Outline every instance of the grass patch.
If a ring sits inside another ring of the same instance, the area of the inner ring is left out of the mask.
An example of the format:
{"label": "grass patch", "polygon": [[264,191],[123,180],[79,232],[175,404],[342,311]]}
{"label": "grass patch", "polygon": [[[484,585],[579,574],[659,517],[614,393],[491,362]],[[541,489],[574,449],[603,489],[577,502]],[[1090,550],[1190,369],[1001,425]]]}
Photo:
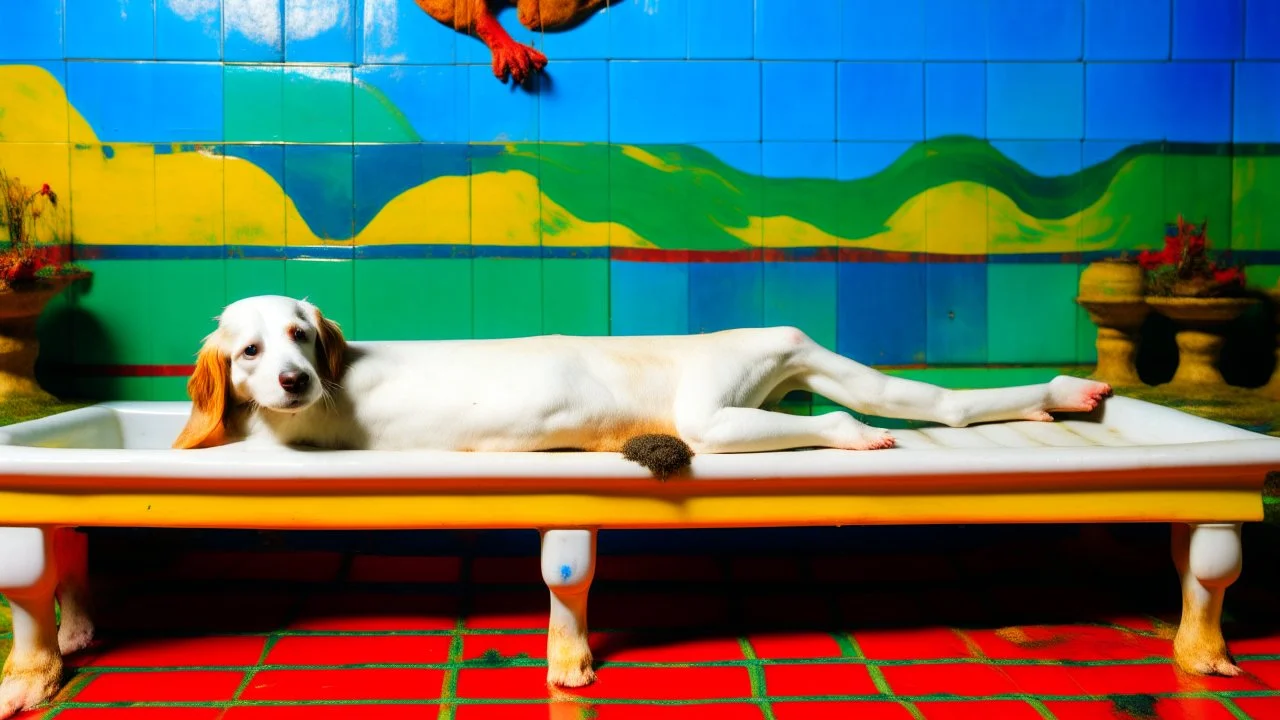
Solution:
{"label": "grass patch", "polygon": [[65,401],[50,397],[48,398],[15,398],[0,402],[0,426],[8,425],[35,419],[87,406],[92,402]]}

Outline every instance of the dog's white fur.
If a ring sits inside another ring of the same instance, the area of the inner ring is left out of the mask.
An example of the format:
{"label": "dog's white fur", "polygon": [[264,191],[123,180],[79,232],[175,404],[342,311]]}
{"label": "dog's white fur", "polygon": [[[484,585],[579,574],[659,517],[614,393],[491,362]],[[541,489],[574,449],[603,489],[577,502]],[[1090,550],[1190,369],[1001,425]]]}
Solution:
{"label": "dog's white fur", "polygon": [[[649,431],[677,435],[698,453],[754,452],[816,446],[858,450],[892,447],[893,436],[839,411],[810,418],[762,409],[794,390],[809,390],[863,413],[961,426],[977,422],[1012,420],[1051,420],[1050,411],[1089,411],[1111,390],[1104,384],[1064,376],[1045,384],[1001,389],[955,391],[886,375],[821,347],[796,328],[741,329],[691,336],[633,337],[542,336],[514,339],[387,343],[348,347],[339,329],[311,303],[280,296],[257,296],[234,302],[220,315],[218,329],[207,338],[189,387],[195,405],[176,447],[206,447],[239,440],[268,445],[307,445],[336,449],[502,451],[569,449],[615,451],[629,438]],[[313,378],[304,390],[288,393],[280,381],[282,373]]]}

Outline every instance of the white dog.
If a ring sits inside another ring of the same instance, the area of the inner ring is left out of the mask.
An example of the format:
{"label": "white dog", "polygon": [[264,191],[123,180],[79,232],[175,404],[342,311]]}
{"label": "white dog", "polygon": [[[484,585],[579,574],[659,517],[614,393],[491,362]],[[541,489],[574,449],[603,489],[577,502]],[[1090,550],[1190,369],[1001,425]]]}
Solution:
{"label": "white dog", "polygon": [[1046,384],[986,390],[949,390],[916,381],[891,377],[823,348],[795,328],[744,329],[689,336],[635,337],[544,336],[514,339],[382,343],[359,348],[348,346],[337,326],[310,303],[280,296],[256,296],[233,303],[220,315],[218,329],[207,337],[189,385],[194,411],[174,447],[210,447],[236,441],[277,445],[297,444],[336,449],[496,451],[580,450],[617,452],[628,439],[648,432],[677,436],[698,453],[760,452],[809,447],[867,450],[893,447],[893,436],[841,412],[802,417],[763,409],[793,390],[808,390],[865,414],[962,426],[985,421],[1051,420],[1051,411],[1091,411],[1111,390],[1106,384],[1063,376]]}

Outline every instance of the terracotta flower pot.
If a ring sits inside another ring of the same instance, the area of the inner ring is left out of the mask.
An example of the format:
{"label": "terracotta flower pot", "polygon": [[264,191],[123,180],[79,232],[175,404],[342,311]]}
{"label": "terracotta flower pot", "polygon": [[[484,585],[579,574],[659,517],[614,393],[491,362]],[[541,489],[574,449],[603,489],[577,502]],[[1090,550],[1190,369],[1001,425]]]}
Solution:
{"label": "terracotta flower pot", "polygon": [[15,287],[0,288],[0,400],[18,397],[47,397],[48,393],[41,388],[35,378],[35,366],[39,348],[36,332],[37,321],[49,302],[73,282],[86,275],[69,275],[38,280]]}
{"label": "terracotta flower pot", "polygon": [[1150,310],[1143,297],[1144,275],[1142,267],[1132,261],[1104,260],[1089,264],[1081,274],[1077,302],[1086,309],[1091,319],[1098,327],[1096,342],[1097,354],[1097,365],[1092,377],[1115,386],[1133,386],[1142,384],[1137,372],[1135,361],[1139,344],[1139,331]]}
{"label": "terracotta flower pot", "polygon": [[1227,385],[1217,366],[1225,340],[1222,334],[1223,326],[1239,317],[1246,309],[1258,301],[1250,298],[1152,297],[1146,299],[1155,311],[1169,318],[1177,325],[1176,342],[1179,352],[1179,365],[1169,385],[1209,389]]}

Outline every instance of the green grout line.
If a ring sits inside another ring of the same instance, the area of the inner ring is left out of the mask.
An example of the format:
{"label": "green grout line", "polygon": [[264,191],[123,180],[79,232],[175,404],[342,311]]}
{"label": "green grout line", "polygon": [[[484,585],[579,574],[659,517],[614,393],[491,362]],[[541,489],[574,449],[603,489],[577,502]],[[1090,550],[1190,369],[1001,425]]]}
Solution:
{"label": "green grout line", "polygon": [[[457,699],[457,688],[464,649],[464,638],[465,620],[469,607],[463,606],[458,608],[458,614],[452,631],[445,675],[440,692],[442,702],[437,720],[454,720]],[[459,582],[463,588],[471,588],[470,578],[473,558],[469,553],[460,557]],[[463,595],[464,602],[468,596]]]}
{"label": "green grout line", "polygon": [[766,720],[776,720],[769,698],[764,669],[748,638],[739,636],[738,643],[747,665],[752,695]]}
{"label": "green grout line", "polygon": [[1250,716],[1241,709],[1232,699],[1224,697],[1216,697],[1220,704],[1224,706],[1232,716],[1238,720],[1253,720]]}
{"label": "green grout line", "polygon": [[1025,701],[1034,708],[1043,720],[1057,720],[1056,716],[1038,697],[1028,696]]}

